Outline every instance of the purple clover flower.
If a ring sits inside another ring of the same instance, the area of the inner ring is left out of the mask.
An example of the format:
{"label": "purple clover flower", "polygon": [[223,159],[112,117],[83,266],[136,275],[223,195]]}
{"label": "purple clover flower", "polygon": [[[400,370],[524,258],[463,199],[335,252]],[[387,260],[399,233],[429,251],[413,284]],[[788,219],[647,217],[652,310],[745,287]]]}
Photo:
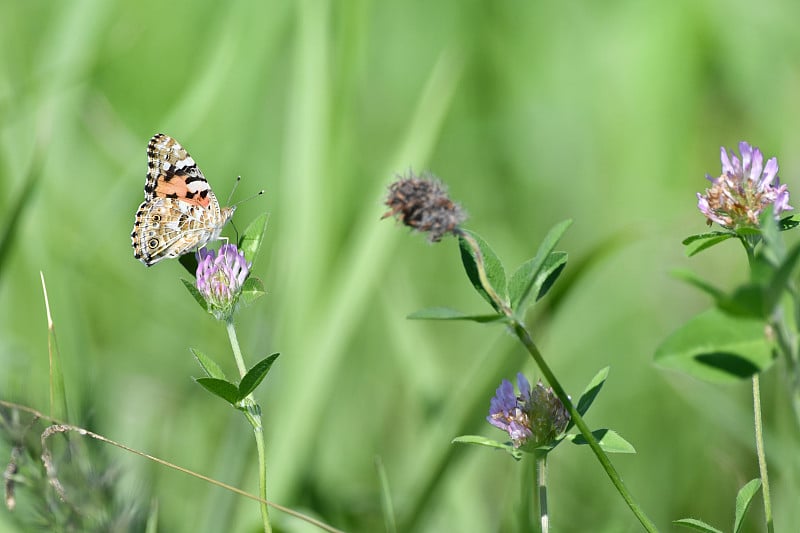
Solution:
{"label": "purple clover flower", "polygon": [[515,395],[513,385],[507,379],[502,381],[490,403],[490,411],[487,422],[508,433],[515,448],[531,443],[534,447],[549,443],[565,430],[570,418],[569,414],[550,388],[546,388],[540,381],[533,389],[523,373],[518,373],[517,378],[519,395]]}
{"label": "purple clover flower", "polygon": [[196,275],[198,290],[208,304],[208,309],[218,320],[228,319],[234,311],[236,302],[243,285],[249,274],[252,264],[247,261],[242,251],[238,250],[235,244],[227,244],[220,247],[218,252],[204,248],[198,250],[197,257],[198,265]]}
{"label": "purple clover flower", "polygon": [[722,173],[718,178],[706,177],[713,185],[702,194],[697,192],[699,210],[706,216],[708,225],[714,222],[730,230],[740,227],[758,227],[759,215],[767,206],[772,205],[776,219],[780,219],[783,212],[794,209],[789,205],[789,193],[786,184],[780,184],[778,176],[778,165],[776,157],[770,158],[764,165],[762,152],[744,141],[739,143],[740,160],[733,151],[729,153],[721,146]]}

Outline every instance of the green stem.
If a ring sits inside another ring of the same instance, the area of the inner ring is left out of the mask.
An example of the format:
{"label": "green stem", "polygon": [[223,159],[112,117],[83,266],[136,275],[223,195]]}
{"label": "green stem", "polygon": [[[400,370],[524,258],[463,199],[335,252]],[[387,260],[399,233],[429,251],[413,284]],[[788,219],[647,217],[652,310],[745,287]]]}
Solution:
{"label": "green stem", "polygon": [[767,467],[766,459],[763,440],[763,433],[761,415],[761,406],[759,376],[756,372],[752,377],[754,412],[754,419],[757,453],[760,475],[762,486],[762,492],[766,524],[768,533],[774,532]]}
{"label": "green stem", "polygon": [[535,459],[536,473],[536,491],[538,496],[537,500],[538,504],[537,507],[540,524],[540,529],[541,533],[549,533],[549,521],[547,501],[547,475],[546,466],[547,454],[537,454]]}
{"label": "green stem", "polygon": [[[253,429],[257,449],[259,465],[259,494],[262,500],[267,500],[266,481],[266,462],[264,438],[262,428],[260,407],[255,401],[252,393],[243,400],[243,413]],[[236,363],[241,377],[245,375],[247,371],[239,344],[232,318],[226,320],[226,328]],[[260,510],[265,533],[271,533],[272,529],[269,517],[268,507],[266,503],[260,501]]]}
{"label": "green stem", "polygon": [[572,420],[594,453],[614,485],[626,503],[645,529],[650,532],[658,531],[655,525],[647,516],[635,501],[608,457],[602,449],[599,443],[574,406],[566,393],[547,364],[524,326],[518,320],[511,318],[511,324],[515,333],[532,357],[556,395],[569,412]]}
{"label": "green stem", "polygon": [[241,351],[232,318],[230,318],[225,322],[227,331],[233,352],[237,367],[240,373],[240,377],[244,377],[247,371]]}

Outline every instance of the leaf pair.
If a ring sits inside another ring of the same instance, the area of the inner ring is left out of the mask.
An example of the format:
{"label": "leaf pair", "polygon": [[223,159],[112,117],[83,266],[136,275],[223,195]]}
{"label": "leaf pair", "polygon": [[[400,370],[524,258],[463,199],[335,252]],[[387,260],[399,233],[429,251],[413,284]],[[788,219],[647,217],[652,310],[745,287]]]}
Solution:
{"label": "leaf pair", "polygon": [[510,318],[504,308],[510,309],[517,320],[522,320],[527,309],[546,294],[560,275],[567,263],[567,253],[553,251],[558,242],[571,223],[570,219],[553,226],[539,247],[535,256],[520,266],[508,281],[503,263],[485,240],[475,233],[465,230],[459,238],[460,253],[464,268],[475,289],[496,311],[491,314],[470,314],[444,307],[431,308],[415,312],[407,317],[413,319],[450,320],[468,320],[480,323],[498,321],[506,321]]}
{"label": "leaf pair", "polygon": [[255,365],[244,375],[238,385],[228,381],[222,370],[215,361],[198,350],[191,349],[193,354],[207,375],[207,377],[195,378],[196,382],[213,394],[223,399],[235,407],[239,407],[239,403],[254,391],[267,375],[272,365],[279,355],[279,353],[272,354]]}

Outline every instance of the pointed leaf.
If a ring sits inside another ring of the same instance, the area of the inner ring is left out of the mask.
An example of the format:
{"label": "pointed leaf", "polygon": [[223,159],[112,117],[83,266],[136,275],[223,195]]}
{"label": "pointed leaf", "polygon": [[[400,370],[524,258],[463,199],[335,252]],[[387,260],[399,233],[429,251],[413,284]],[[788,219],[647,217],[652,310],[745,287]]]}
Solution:
{"label": "pointed leaf", "polygon": [[471,315],[463,313],[459,311],[444,307],[437,307],[435,308],[430,308],[417,311],[407,316],[407,319],[426,320],[464,320],[477,322],[481,323],[503,321],[508,318],[501,314],[477,315]]}
{"label": "pointed leaf", "polygon": [[740,531],[745,514],[750,505],[753,498],[757,493],[761,487],[761,480],[756,478],[744,485],[739,491],[736,498],[736,507],[735,516],[734,533],[738,533]]}
{"label": "pointed leaf", "polygon": [[784,218],[779,221],[779,231],[786,231],[794,228],[798,226],[800,222],[793,219],[793,215]]}
{"label": "pointed leaf", "polygon": [[[605,367],[598,372],[592,379],[586,387],[581,395],[577,404],[576,409],[582,417],[585,414],[599,393],[603,386],[610,370],[610,367]],[[574,424],[574,420],[570,420],[565,431],[567,431],[572,428]]]}
{"label": "pointed leaf", "polygon": [[676,269],[671,272],[672,276],[691,285],[712,297],[717,302],[726,298],[726,293],[710,284],[693,272],[685,269]]}
{"label": "pointed leaf", "polygon": [[272,365],[279,355],[279,353],[274,353],[253,366],[245,375],[242,379],[238,387],[239,393],[239,400],[247,396],[255,390],[255,389],[267,375]]}
{"label": "pointed leaf", "polygon": [[198,265],[196,255],[195,253],[189,253],[183,255],[179,257],[179,262],[184,268],[191,276],[196,277],[197,267]]}
{"label": "pointed leaf", "polygon": [[673,521],[673,524],[679,525],[687,528],[692,529],[706,533],[723,533],[722,531],[711,526],[702,521],[695,519],[689,518],[686,518]]}
{"label": "pointed leaf", "polygon": [[[534,296],[534,302],[538,301],[545,295],[555,282],[565,267],[568,259],[568,254],[564,252],[551,252],[542,265],[536,265],[536,257],[524,263],[513,275],[509,283],[509,292],[512,308],[521,312],[526,310],[520,306],[521,299],[525,290],[529,290],[529,294]],[[535,278],[531,284],[531,277]],[[526,303],[531,299],[527,298]],[[538,273],[535,272],[538,267]]]}
{"label": "pointed leaf", "polygon": [[775,273],[771,281],[767,290],[765,304],[766,312],[770,313],[778,304],[782,295],[788,286],[788,282],[800,258],[800,243],[797,243],[786,255],[777,271]]}
{"label": "pointed leaf", "polygon": [[262,296],[266,294],[263,283],[258,277],[250,276],[244,282],[239,298],[244,305],[248,305]]}
{"label": "pointed leaf", "polygon": [[254,264],[259,251],[268,222],[268,215],[264,213],[252,221],[245,230],[240,239],[238,247],[244,254],[247,261]]}
{"label": "pointed leaf", "polygon": [[185,279],[181,278],[182,282],[186,288],[195,300],[201,307],[204,311],[208,312],[208,307],[207,303],[197,288],[195,283],[189,281]]}
{"label": "pointed leaf", "polygon": [[215,361],[198,350],[194,348],[190,348],[190,350],[207,375],[209,377],[224,380],[228,380],[221,368]]}
{"label": "pointed leaf", "polygon": [[656,351],[654,359],[661,367],[676,369],[705,380],[719,383],[736,382],[766,369],[772,364],[774,344],[767,336],[765,323],[761,320],[731,316],[715,308],[695,316],[668,337]]}
{"label": "pointed leaf", "polygon": [[517,449],[510,443],[502,443],[482,436],[472,435],[465,435],[453,439],[451,443],[473,444],[498,449],[510,454],[515,460],[521,460],[524,453]]}
{"label": "pointed leaf", "polygon": [[577,404],[576,409],[582,416],[586,413],[593,402],[599,393],[603,386],[610,370],[610,367],[606,367],[602,369],[594,376],[581,395]]}
{"label": "pointed leaf", "polygon": [[[598,429],[592,431],[592,435],[597,439],[602,449],[609,453],[628,453],[632,454],[636,452],[635,448],[615,431],[608,429]],[[584,445],[589,444],[581,434],[572,434],[567,436],[565,440],[569,440],[577,445]]]}
{"label": "pointed leaf", "polygon": [[688,245],[698,241],[712,239],[722,236],[726,235],[730,237],[736,236],[732,232],[728,231],[713,231],[704,233],[692,235],[685,238],[682,242],[683,245]]}
{"label": "pointed leaf", "polygon": [[672,272],[673,277],[686,282],[712,297],[719,308],[728,314],[736,316],[756,318],[766,318],[764,303],[764,289],[758,284],[750,283],[742,285],[736,289],[731,296],[702,279],[691,271],[679,269]]}
{"label": "pointed leaf", "polygon": [[490,287],[499,298],[504,302],[508,301],[506,276],[504,268],[500,260],[488,244],[476,233],[466,230],[462,230],[466,235],[459,235],[459,242],[462,262],[469,278],[475,288],[496,310],[500,310],[498,305],[490,295],[489,288],[483,287],[478,270],[478,259],[475,251],[471,245],[468,237],[472,238],[477,244],[480,254],[483,259],[484,270]]}
{"label": "pointed leaf", "polygon": [[[530,296],[535,296],[537,300],[545,294],[540,291],[547,281],[548,275],[542,280],[537,291],[533,288],[539,280],[539,273],[544,270],[547,259],[552,260],[550,277],[554,276],[544,292],[549,288],[563,269],[566,262],[566,253],[563,258],[564,264],[559,264],[560,260],[558,256],[551,258],[551,254],[561,238],[573,221],[568,219],[557,224],[550,229],[543,240],[529,266],[524,265],[517,272],[522,279],[518,279],[514,288],[514,297],[511,307],[522,312],[528,307]],[[524,270],[520,272],[524,268],[528,271],[527,275]]]}
{"label": "pointed leaf", "polygon": [[687,245],[686,256],[691,257],[703,251],[736,236],[734,234],[724,233],[723,234],[715,237],[710,237],[695,244]]}
{"label": "pointed leaf", "polygon": [[196,382],[213,394],[221,398],[231,404],[235,406],[240,399],[239,390],[237,386],[223,379],[208,377],[203,377],[199,378],[194,378]]}

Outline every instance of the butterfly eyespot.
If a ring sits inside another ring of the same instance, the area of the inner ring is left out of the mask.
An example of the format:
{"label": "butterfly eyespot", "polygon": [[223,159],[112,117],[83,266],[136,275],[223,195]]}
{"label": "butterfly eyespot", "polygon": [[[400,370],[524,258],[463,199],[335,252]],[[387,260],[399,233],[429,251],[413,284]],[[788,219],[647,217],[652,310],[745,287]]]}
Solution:
{"label": "butterfly eyespot", "polygon": [[156,223],[159,223],[161,220],[161,215],[157,214],[154,214],[151,218],[152,221]]}
{"label": "butterfly eyespot", "polygon": [[148,241],[148,247],[151,248],[156,248],[158,245],[158,240],[154,238]]}

